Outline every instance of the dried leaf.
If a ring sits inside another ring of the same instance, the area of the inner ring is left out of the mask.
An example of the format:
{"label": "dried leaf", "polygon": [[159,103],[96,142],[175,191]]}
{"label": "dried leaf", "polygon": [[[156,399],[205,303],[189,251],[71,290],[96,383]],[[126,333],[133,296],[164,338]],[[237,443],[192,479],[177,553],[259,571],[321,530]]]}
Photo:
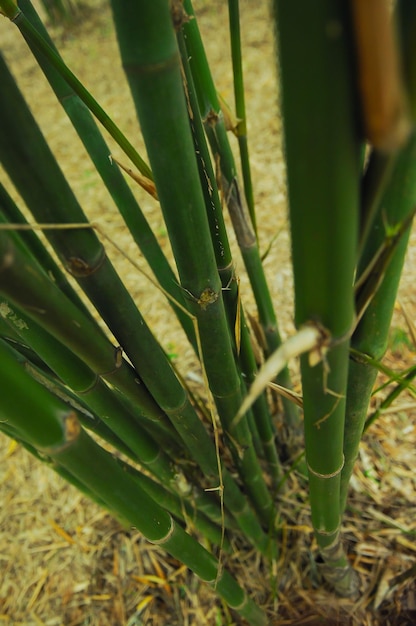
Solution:
{"label": "dried leaf", "polygon": [[117,159],[111,155],[109,157],[111,162],[115,161],[114,162],[134,180],[146,191],[154,198],[158,201],[158,196],[154,182],[150,179],[144,176],[138,172],[135,172],[131,169],[125,166]]}
{"label": "dried leaf", "polygon": [[310,324],[303,326],[299,331],[280,346],[269,358],[261,368],[238,412],[234,421],[234,425],[239,422],[243,415],[247,412],[258,397],[275,377],[284,369],[290,359],[323,346],[327,340],[323,333],[322,329],[316,325]]}

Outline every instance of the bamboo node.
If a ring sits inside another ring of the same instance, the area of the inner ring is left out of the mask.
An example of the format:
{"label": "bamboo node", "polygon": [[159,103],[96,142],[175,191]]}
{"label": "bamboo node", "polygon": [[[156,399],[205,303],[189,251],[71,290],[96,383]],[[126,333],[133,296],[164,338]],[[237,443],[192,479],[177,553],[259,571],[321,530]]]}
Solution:
{"label": "bamboo node", "polygon": [[99,376],[97,375],[95,375],[95,377],[91,384],[89,386],[82,390],[77,390],[77,393],[80,395],[86,395],[92,391],[96,388],[99,380]]}
{"label": "bamboo node", "polygon": [[12,8],[16,11],[15,12],[12,16],[12,14],[9,14],[9,11],[5,12],[6,11],[1,11],[1,14],[9,18],[11,22],[16,22],[23,14],[21,10],[19,9],[17,5]]}
{"label": "bamboo node", "polygon": [[75,411],[71,411],[63,416],[63,441],[55,445],[41,448],[42,453],[51,457],[55,457],[66,450],[79,436],[81,434],[82,428]]}
{"label": "bamboo node", "polygon": [[369,355],[354,348],[350,348],[350,358],[357,363],[364,365],[368,365],[372,357]]}
{"label": "bamboo node", "polygon": [[171,4],[170,8],[173,25],[176,32],[179,32],[184,24],[190,22],[193,17],[187,14],[183,5],[183,0],[171,0]]}
{"label": "bamboo node", "polygon": [[80,257],[69,257],[66,264],[66,268],[69,273],[73,276],[77,278],[81,278],[90,276],[99,270],[102,266],[106,258],[106,254],[103,246],[101,252],[99,259],[93,266]]}
{"label": "bamboo node", "polygon": [[344,467],[345,463],[345,457],[343,454],[341,466],[334,472],[327,474],[323,474],[316,471],[312,468],[308,462],[307,463],[308,472],[315,476],[316,477],[324,479],[329,479],[335,477],[341,473]]}
{"label": "bamboo node", "polygon": [[172,536],[175,530],[175,522],[171,515],[169,515],[170,519],[170,527],[166,535],[163,537],[159,539],[155,539],[155,540],[147,538],[152,544],[157,545],[162,545],[171,539]]}
{"label": "bamboo node", "polygon": [[332,343],[333,339],[330,333],[323,325],[316,321],[311,321],[304,325],[307,326],[311,326],[316,328],[320,335],[319,339],[314,347],[313,346],[309,352],[308,358],[309,366],[314,367],[323,361],[325,364],[325,359],[329,348]]}
{"label": "bamboo node", "polygon": [[[121,368],[123,364],[123,348],[120,346],[115,346],[114,349],[114,368],[108,371],[102,372],[97,375],[100,377],[104,377],[114,374],[117,370]],[[95,383],[93,383],[94,387]]]}

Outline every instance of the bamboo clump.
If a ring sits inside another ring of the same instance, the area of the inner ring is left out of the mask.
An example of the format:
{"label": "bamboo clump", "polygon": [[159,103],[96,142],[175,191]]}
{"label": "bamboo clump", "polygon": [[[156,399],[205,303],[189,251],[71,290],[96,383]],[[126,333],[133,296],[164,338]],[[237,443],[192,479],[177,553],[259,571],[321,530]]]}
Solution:
{"label": "bamboo clump", "polygon": [[[278,503],[284,492],[284,447],[292,455],[300,437],[302,406],[305,453],[312,523],[318,548],[317,567],[338,595],[357,597],[359,580],[344,551],[341,526],[350,478],[362,433],[377,370],[366,357],[378,363],[384,353],[415,202],[416,188],[409,182],[414,160],[413,131],[386,157],[377,143],[364,161],[365,139],[357,112],[356,58],[352,53],[354,37],[347,9],[342,2],[303,8],[300,22],[298,3],[274,2],[277,35],[295,294],[295,323],[300,333],[282,343],[260,252],[249,167],[238,30],[238,3],[230,2],[237,120],[235,128],[241,151],[243,182],[241,186],[223,117],[190,2],[111,3],[121,56],[149,159],[145,161],[61,59],[27,0],[17,6],[10,0],[0,0],[2,11],[19,27],[72,122],[191,345],[201,369],[205,407],[200,404],[167,355],[110,260],[105,238],[91,225],[2,59],[0,114],[5,131],[0,138],[2,164],[53,249],[60,266],[48,254],[4,187],[0,197],[4,228],[0,228],[2,319],[2,430],[42,458],[93,499],[134,526],[212,586],[229,607],[253,624],[267,624],[268,614],[222,564],[222,555],[231,549],[230,537],[236,532],[270,563],[277,563],[281,545],[282,515]],[[154,184],[175,261],[166,258],[140,207],[110,153],[91,114],[103,124],[145,178]],[[223,213],[227,206],[258,312],[257,343],[246,315]],[[279,437],[265,388],[275,380],[284,389]],[[301,355],[302,398],[296,402],[287,367],[289,359]],[[397,77],[410,105],[402,110],[403,122],[412,130],[412,94],[406,92],[405,76]],[[198,533],[217,547],[204,547],[186,526],[190,515]],[[130,460],[120,460],[94,438],[101,437]],[[398,59],[410,54],[404,37],[396,41]],[[313,337],[294,349],[296,338],[308,331]],[[92,305],[86,306],[78,294],[79,286]],[[64,275],[66,271],[78,285],[76,290]]]}

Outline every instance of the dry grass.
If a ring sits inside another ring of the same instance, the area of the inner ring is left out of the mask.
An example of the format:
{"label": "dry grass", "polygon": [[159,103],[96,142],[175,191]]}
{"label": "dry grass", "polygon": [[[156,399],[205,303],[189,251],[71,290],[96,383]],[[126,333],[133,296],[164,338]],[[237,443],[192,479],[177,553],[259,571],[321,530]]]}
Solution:
{"label": "dry grass", "polygon": [[[27,626],[64,626],[205,625],[237,623],[217,599],[176,561],[163,555],[156,547],[148,545],[135,530],[125,528],[4,437],[0,435],[0,623]],[[336,598],[318,586],[310,549],[314,549],[304,482],[294,473],[290,476],[288,492],[280,500],[283,542],[280,558],[271,571],[237,538],[232,538],[234,550],[224,561],[270,613],[270,624],[345,624],[369,626],[408,625],[416,622],[415,572],[405,576],[416,563],[416,487],[415,480],[416,409],[414,397],[403,394],[391,412],[384,414],[365,436],[352,483],[350,505],[344,526],[352,560],[361,577],[363,593],[358,603]],[[265,263],[284,335],[292,332],[292,287],[285,213],[284,167],[281,159],[271,36],[265,4],[246,1],[242,2],[244,35],[247,46],[246,68],[252,161],[262,249],[280,233]],[[117,213],[72,132],[14,27],[0,20],[0,44],[32,106],[65,171],[92,220],[98,220],[105,231],[133,255],[137,254]],[[66,60],[123,130],[141,145],[128,91],[120,68],[108,8],[98,2],[85,16],[84,22],[69,29],[56,29],[56,37]],[[109,251],[157,336],[168,350],[181,354],[178,362],[184,374],[196,365],[160,295],[122,258]],[[226,10],[221,0],[197,0],[201,25],[221,95],[233,102],[228,59]],[[411,320],[416,318],[416,238],[413,234],[400,294]],[[168,254],[170,250],[157,204],[136,190],[143,209]],[[415,362],[415,352],[401,342],[386,360],[396,371]],[[395,328],[407,328],[399,306],[394,319]],[[245,279],[242,275],[242,293],[249,309],[252,305]]]}

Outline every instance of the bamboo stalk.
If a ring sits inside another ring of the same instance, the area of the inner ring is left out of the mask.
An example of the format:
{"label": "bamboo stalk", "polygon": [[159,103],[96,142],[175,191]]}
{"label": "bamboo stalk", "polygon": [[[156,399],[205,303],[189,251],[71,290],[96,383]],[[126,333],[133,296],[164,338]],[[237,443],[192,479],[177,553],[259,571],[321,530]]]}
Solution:
{"label": "bamboo stalk", "polygon": [[359,238],[358,257],[360,261],[363,250],[372,231],[372,227],[379,205],[382,195],[390,179],[396,158],[396,154],[392,155],[386,155],[377,150],[372,150],[362,179],[361,188],[360,232]]}
{"label": "bamboo stalk", "polygon": [[[68,270],[77,280],[101,315],[131,360],[143,381],[152,388],[156,385],[165,412],[169,412],[171,419],[176,419],[176,413],[182,410],[186,401],[186,394],[176,377],[169,361],[145,322],[107,257],[104,248],[91,229],[71,230],[57,228],[53,230],[47,230],[46,234]],[[9,132],[2,133],[0,140],[0,150],[6,169],[17,187],[21,187],[26,203],[34,215],[42,222],[61,223],[87,223],[86,217],[48,147],[6,67],[3,63],[0,67],[7,94],[0,102],[2,118]],[[188,414],[192,414],[192,407],[188,405]],[[147,355],[146,359],[141,358],[144,351]],[[130,328],[135,328],[137,332],[131,333]],[[196,414],[193,421],[197,424],[198,420]],[[188,443],[195,442],[188,436]],[[28,164],[27,170],[23,166],[24,162]]]}
{"label": "bamboo stalk", "polygon": [[180,495],[167,490],[164,486],[154,480],[131,466],[124,463],[121,463],[125,471],[131,474],[141,487],[150,497],[162,507],[174,515],[176,519],[180,521],[190,535],[196,530],[217,546],[222,550],[228,553],[232,551],[228,533],[234,530],[227,525],[227,529],[221,528],[221,520],[215,522],[209,514],[205,514],[203,510],[200,506],[197,498],[184,498]]}
{"label": "bamboo stalk", "polygon": [[[124,472],[129,473],[144,491],[163,508],[173,514],[177,520],[186,525],[191,530],[195,529],[223,550],[229,552],[231,548],[228,538],[224,536],[221,528],[210,519],[196,506],[195,501],[189,502],[174,493],[167,491],[164,487],[136,469],[117,458],[118,463]],[[39,453],[37,449],[25,441],[11,425],[0,423],[0,428],[7,436],[16,440],[39,461],[46,464],[64,479],[102,507],[109,508],[103,500],[99,498],[69,471],[50,459]],[[112,515],[119,518],[124,525],[129,524],[115,511],[109,509]],[[78,412],[78,417],[82,425],[86,425],[82,412]],[[120,441],[115,444],[120,450],[124,451]],[[102,430],[94,428],[94,432],[99,432],[102,436]],[[110,437],[108,441],[114,444]]]}
{"label": "bamboo stalk", "polygon": [[[360,353],[376,361],[381,360],[387,348],[388,335],[410,231],[409,218],[413,217],[416,204],[416,183],[413,175],[416,165],[416,136],[414,132],[405,148],[399,153],[389,182],[378,204],[378,212],[364,249],[357,275],[361,275],[385,241],[394,227],[406,222],[406,228],[389,256],[388,264],[379,269],[377,279],[369,293],[372,298],[366,310],[352,336],[351,344],[355,352],[351,355],[348,385],[344,451],[345,461],[341,483],[341,507],[346,507],[348,486],[366,419],[369,401],[378,370],[361,357]],[[367,280],[371,284],[371,273]]]}
{"label": "bamboo stalk", "polygon": [[327,351],[302,357],[301,368],[303,395],[306,460],[308,468],[312,520],[320,553],[318,564],[323,575],[340,595],[356,595],[357,582],[342,546],[340,533],[341,515],[339,503],[340,477],[343,464],[343,444],[349,341],[354,318],[353,280],[355,265],[358,224],[359,142],[353,102],[355,98],[348,13],[344,2],[323,0],[313,3],[274,1],[277,28],[286,160],[295,289],[295,322],[298,327],[310,323],[323,327],[328,334],[330,345]]}
{"label": "bamboo stalk", "polygon": [[[13,249],[5,234],[0,232],[0,247],[6,255],[2,259],[13,257],[13,263],[9,266],[2,265],[1,284],[1,292],[23,309],[28,306],[27,314],[41,324],[58,340],[66,343],[86,363],[97,370],[103,378],[127,397],[123,397],[123,405],[129,397],[133,404],[127,403],[135,415],[140,408],[140,418],[153,418],[148,422],[151,432],[155,432],[155,424],[164,416],[160,409],[144,397],[147,403],[144,405],[143,395],[145,391],[137,378],[124,362],[116,365],[114,351],[109,345],[106,358],[104,350],[105,345],[93,326],[88,322],[58,294],[53,298],[54,285],[42,281],[42,274],[36,274],[34,266],[30,268],[28,275],[22,270],[23,263],[17,251]],[[269,541],[254,517],[243,496],[229,473],[224,470],[223,476],[226,506],[231,510],[236,521],[249,540],[263,553],[269,553]],[[188,432],[183,439],[191,441],[190,450],[194,458],[211,482],[215,480],[216,464],[215,450],[201,422],[197,422],[197,427],[188,427],[193,417],[184,411],[178,412],[178,419],[182,424],[182,429]],[[163,430],[156,435],[159,442],[165,441]],[[165,445],[168,450],[171,446],[171,441],[167,440]],[[170,434],[171,440],[175,441],[174,435]],[[36,290],[36,283],[42,285]],[[14,272],[20,277],[17,281]]]}
{"label": "bamboo stalk", "polygon": [[[13,356],[25,369],[31,376],[34,379],[60,398],[70,406],[74,407],[78,412],[80,420],[84,427],[93,432],[102,439],[116,448],[121,452],[131,457],[132,453],[131,449],[108,428],[105,423],[92,413],[89,407],[78,397],[67,388],[62,382],[57,379],[51,371],[46,372],[44,367],[38,365],[32,361],[28,359],[28,354],[23,354],[20,350],[20,345],[9,341],[2,331],[1,340],[8,345],[9,351]],[[7,433],[12,437],[17,437],[17,433]],[[1,321],[1,325],[7,325],[2,316]],[[1,303],[1,308],[3,313],[4,303]]]}
{"label": "bamboo stalk", "polygon": [[238,139],[245,196],[252,224],[257,238],[257,230],[254,197],[249,156],[246,115],[244,84],[241,37],[239,0],[228,0],[229,22],[229,26],[231,45],[231,51],[233,71],[234,92],[237,123],[234,131]]}
{"label": "bamboo stalk", "polygon": [[[201,459],[201,450],[209,454],[211,470],[215,467],[215,453],[206,433],[177,378],[165,354],[151,333],[106,256],[104,248],[91,229],[62,230],[58,227],[45,231],[69,271],[75,276],[129,356],[139,374],[159,397],[164,411],[180,430],[181,435],[187,445],[192,447],[194,459]],[[9,174],[23,193],[24,198],[31,211],[43,222],[74,222],[87,224],[87,220],[39,130],[5,65],[0,64],[8,98],[2,98],[0,102],[2,118],[8,129],[0,138],[0,152]],[[133,401],[137,401],[137,386],[132,379],[132,387],[127,394]],[[164,413],[159,407],[151,409],[160,416]],[[112,372],[114,363],[106,369]],[[83,355],[82,345],[77,346]],[[143,353],[147,354],[146,359],[141,358]],[[23,166],[24,162],[28,164],[27,170]],[[135,328],[135,333],[131,333],[130,328]],[[172,429],[168,429],[176,439]]]}
{"label": "bamboo stalk", "polygon": [[[33,265],[29,264],[22,251],[13,244],[12,234],[0,231],[0,246],[3,256],[1,292],[61,342],[68,346],[94,371],[124,394],[123,403],[128,402],[134,416],[139,410],[140,416],[152,434],[169,449],[178,439],[176,434],[162,409],[158,406],[136,374],[121,357],[120,352],[104,338],[101,331],[65,298],[56,286]],[[216,452],[212,442],[187,398],[178,407],[170,409],[169,416],[193,458],[211,482],[218,480]],[[243,496],[229,473],[224,470],[225,505],[229,508],[240,527],[250,540],[264,553],[269,552],[269,540],[256,521]]]}
{"label": "bamboo stalk", "polygon": [[[218,524],[222,524],[227,529],[235,528],[235,523],[228,513],[220,510],[219,502],[212,494],[202,491],[198,485],[192,485],[176,463],[179,453],[170,441],[166,450],[173,459],[168,459],[161,445],[162,441],[159,436],[157,444],[141,426],[137,412],[129,412],[122,397],[113,389],[112,393],[101,379],[85,366],[83,362],[39,327],[33,320],[27,320],[22,313],[0,303],[1,322],[5,319],[9,321],[10,327],[18,329],[18,335],[35,348],[38,354],[43,356],[63,382],[72,387],[81,385],[81,389],[73,394],[56,379],[46,375],[31,364],[19,358],[33,378],[42,384],[50,391],[67,402],[77,410],[82,424],[87,428],[102,437],[120,451],[143,466],[171,491],[171,498],[164,489],[159,495],[166,502],[175,503],[174,498],[182,498],[182,509],[187,511],[190,518],[195,518],[197,524],[201,522],[201,533],[205,527],[211,537],[215,533],[217,545],[220,545]],[[157,487],[151,482],[147,488],[158,494]],[[185,466],[182,449],[182,468]],[[175,505],[174,513],[181,508]],[[137,479],[143,482],[141,473]],[[189,502],[183,500],[189,497]],[[81,406],[85,407],[81,412]]]}
{"label": "bamboo stalk", "polygon": [[[200,111],[214,158],[219,166],[220,187],[225,198],[254,296],[260,321],[266,340],[268,353],[273,352],[281,343],[276,316],[267,283],[256,239],[243,195],[240,190],[234,158],[229,144],[223,115],[205,54],[196,19],[192,19],[182,25],[191,69],[199,104]],[[299,415],[293,404],[283,398],[283,405],[288,426],[295,428],[299,426]],[[287,368],[279,374],[278,383],[285,387],[291,388],[290,377]],[[184,0],[184,6],[188,14],[195,17],[190,0]]]}

